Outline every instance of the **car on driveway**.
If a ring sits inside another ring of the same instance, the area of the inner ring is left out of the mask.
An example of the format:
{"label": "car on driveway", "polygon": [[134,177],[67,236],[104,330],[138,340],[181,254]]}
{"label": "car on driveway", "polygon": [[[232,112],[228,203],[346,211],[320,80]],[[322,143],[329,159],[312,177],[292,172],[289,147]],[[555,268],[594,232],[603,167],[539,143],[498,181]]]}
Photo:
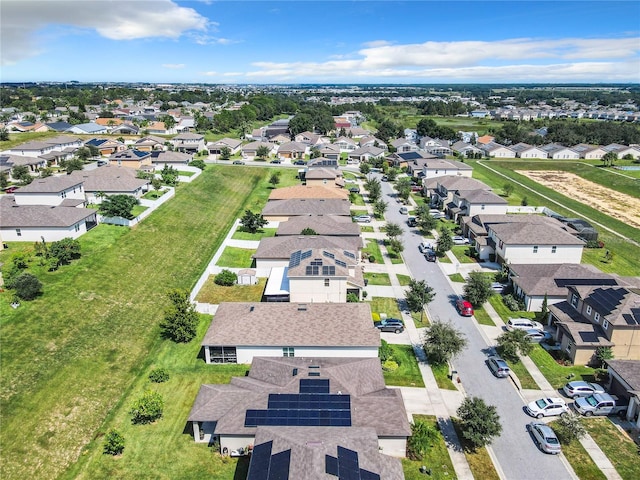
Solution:
{"label": "car on driveway", "polygon": [[462,236],[453,236],[452,239],[454,244],[457,245],[464,245],[469,244],[469,239]]}
{"label": "car on driveway", "polygon": [[505,289],[507,285],[497,282],[493,282],[491,285],[491,289],[496,293],[501,294]]}
{"label": "car on driveway", "polygon": [[372,220],[371,216],[367,215],[357,215],[359,216],[354,216],[353,219],[355,222],[366,223],[370,223]]}
{"label": "car on driveway", "polygon": [[393,318],[389,318],[374,322],[374,326],[383,332],[392,332],[398,334],[404,332],[404,325],[402,320]]}
{"label": "car on driveway", "polygon": [[246,163],[243,161],[239,160],[235,160],[231,163],[234,165],[243,165]]}
{"label": "car on driveway", "polygon": [[569,413],[569,408],[563,399],[555,397],[551,397],[549,398],[542,398],[528,404],[525,408],[526,413],[533,417],[540,419],[547,416],[563,415]]}
{"label": "car on driveway", "polygon": [[568,383],[563,387],[563,391],[566,396],[570,398],[585,397],[589,396],[595,393],[605,393],[605,389],[598,384],[588,382],[584,381],[573,381]]}
{"label": "car on driveway", "polygon": [[282,160],[280,159],[274,159],[269,162],[272,164],[281,164],[282,162]]}
{"label": "car on driveway", "polygon": [[300,159],[295,161],[294,160],[293,165],[306,165],[306,162],[303,160]]}
{"label": "car on driveway", "polygon": [[461,298],[456,301],[456,308],[461,316],[473,316],[474,312],[472,304],[468,301]]}
{"label": "car on driveway", "polygon": [[360,188],[358,186],[354,186],[352,187],[351,187],[347,190],[351,193],[356,193],[356,194],[360,193]]}
{"label": "car on driveway", "polygon": [[543,331],[536,329],[530,329],[525,331],[526,333],[526,337],[529,341],[537,343],[551,339],[552,335],[548,332]]}
{"label": "car on driveway", "polygon": [[510,369],[507,364],[505,360],[498,356],[492,354],[486,361],[489,368],[494,375],[499,378],[507,378],[510,374]]}
{"label": "car on driveway", "polygon": [[536,321],[526,318],[510,318],[507,323],[506,327],[508,331],[517,330],[528,330],[535,329],[541,331],[544,329],[543,325]]}
{"label": "car on driveway", "polygon": [[553,454],[559,454],[561,451],[561,445],[555,433],[552,428],[543,423],[532,422],[527,425],[527,429],[532,436],[536,444],[543,452]]}

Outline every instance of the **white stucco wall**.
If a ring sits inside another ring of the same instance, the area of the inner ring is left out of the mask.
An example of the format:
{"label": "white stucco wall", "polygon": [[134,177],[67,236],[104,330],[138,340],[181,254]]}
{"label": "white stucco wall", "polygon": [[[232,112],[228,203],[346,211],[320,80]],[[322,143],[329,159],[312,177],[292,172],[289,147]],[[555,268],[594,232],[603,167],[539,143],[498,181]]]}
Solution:
{"label": "white stucco wall", "polygon": [[327,357],[338,358],[342,357],[349,358],[374,358],[378,356],[378,347],[359,347],[355,346],[341,347],[328,346],[324,347],[320,346],[315,347],[309,346],[281,345],[283,346],[247,347],[236,347],[237,361],[240,364],[250,364],[255,356],[270,357],[283,357],[283,347],[294,347],[295,357]]}
{"label": "white stucco wall", "polygon": [[379,437],[379,445],[381,448],[381,453],[388,455],[393,457],[402,458],[406,457],[406,438],[388,437]]}
{"label": "white stucco wall", "polygon": [[510,263],[517,264],[558,264],[562,263],[579,264],[581,260],[583,245],[556,245],[556,253],[552,253],[552,245],[538,245],[537,253],[534,253],[534,245],[513,245],[515,246],[504,245],[502,249],[498,248],[497,253]]}
{"label": "white stucco wall", "polygon": [[[314,277],[310,278],[291,278],[289,283],[290,287],[290,303],[300,302],[323,303],[329,302],[334,303],[341,303],[346,302],[347,287],[346,282],[346,278],[334,277]],[[329,279],[329,286],[325,286],[325,279]]]}
{"label": "white stucco wall", "polygon": [[19,205],[47,205],[56,206],[62,203],[63,200],[68,199],[74,199],[85,200],[85,194],[81,184],[80,184],[72,188],[67,189],[62,192],[54,193],[14,193],[15,202]]}
{"label": "white stucco wall", "polygon": [[256,259],[256,269],[268,269],[280,267],[287,267],[289,263],[289,259]]}
{"label": "white stucco wall", "polygon": [[469,210],[469,212],[465,215],[472,216],[482,214],[506,214],[507,206],[506,204],[485,204],[483,209],[481,204],[471,204]]}
{"label": "white stucco wall", "polygon": [[229,455],[232,450],[234,450],[247,447],[254,444],[255,436],[243,436],[221,435],[220,438],[220,445],[221,451],[222,453],[226,447]]}
{"label": "white stucco wall", "polygon": [[4,241],[31,242],[37,242],[42,241],[41,237],[44,237],[46,242],[58,241],[68,237],[75,239],[86,233],[86,225],[84,220],[78,223],[79,228],[77,232],[74,226],[67,228],[19,228],[21,235],[19,236],[16,228],[10,228],[4,227],[0,228],[0,235]]}

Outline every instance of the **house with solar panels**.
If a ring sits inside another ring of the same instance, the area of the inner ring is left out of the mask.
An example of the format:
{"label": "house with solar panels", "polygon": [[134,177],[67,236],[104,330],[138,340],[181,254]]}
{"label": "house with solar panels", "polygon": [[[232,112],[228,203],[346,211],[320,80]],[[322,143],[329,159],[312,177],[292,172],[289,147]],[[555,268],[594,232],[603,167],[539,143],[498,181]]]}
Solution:
{"label": "house with solar panels", "polygon": [[605,285],[601,286],[585,285],[569,285],[566,300],[549,307],[550,323],[557,325],[556,339],[560,344],[561,348],[574,364],[588,364],[596,361],[596,352],[599,347],[611,347],[614,358],[624,360],[640,360],[640,288]]}
{"label": "house with solar panels", "polygon": [[[349,442],[345,436],[348,430],[370,429],[375,433],[379,453],[395,457],[405,457],[407,439],[412,433],[400,390],[386,388],[379,358],[329,358],[296,356],[292,357],[256,357],[247,376],[232,378],[229,384],[205,384],[201,386],[188,418],[196,442],[205,443],[218,441],[223,455],[258,444],[262,445],[276,439],[276,435],[292,434],[309,442],[322,440],[328,430],[333,440],[347,442],[343,447],[353,451],[367,448],[367,439],[361,444]],[[333,475],[336,471],[336,460],[340,465],[339,452],[327,444],[327,454],[334,458],[328,462]],[[373,465],[363,459],[363,468],[368,471]],[[326,473],[326,464],[319,463],[315,467]],[[324,478],[316,472],[316,476],[309,478]],[[287,476],[283,478],[306,478]]]}
{"label": "house with solar panels", "polygon": [[275,303],[223,302],[219,306],[202,343],[205,362],[209,364],[231,363],[248,364],[256,357],[350,357],[377,358],[380,344],[380,333],[373,325],[370,307],[365,303]]}

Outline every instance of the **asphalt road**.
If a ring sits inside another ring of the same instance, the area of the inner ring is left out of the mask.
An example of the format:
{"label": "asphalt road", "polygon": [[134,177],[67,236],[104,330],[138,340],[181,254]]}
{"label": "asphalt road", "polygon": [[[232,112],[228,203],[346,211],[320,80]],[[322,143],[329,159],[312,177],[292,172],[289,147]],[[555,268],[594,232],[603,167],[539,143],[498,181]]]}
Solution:
{"label": "asphalt road", "polygon": [[456,295],[437,264],[428,262],[418,250],[418,246],[422,239],[416,229],[407,227],[407,216],[400,213],[400,206],[390,184],[382,181],[382,192],[389,206],[385,215],[387,221],[400,224],[405,230],[403,237],[405,248],[403,255],[408,268],[415,279],[427,281],[437,294],[428,307],[430,320],[449,321],[465,335],[468,343],[466,348],[453,362],[467,395],[481,397],[489,404],[497,407],[503,429],[501,436],[493,441],[492,447],[506,479],[513,480],[569,479],[573,477],[565,465],[566,460],[559,456],[545,454],[538,450],[526,429],[526,424],[534,420],[523,412],[523,407],[525,403],[510,380],[495,378],[484,363],[490,348],[481,333],[476,322],[469,318],[459,316],[454,306]]}

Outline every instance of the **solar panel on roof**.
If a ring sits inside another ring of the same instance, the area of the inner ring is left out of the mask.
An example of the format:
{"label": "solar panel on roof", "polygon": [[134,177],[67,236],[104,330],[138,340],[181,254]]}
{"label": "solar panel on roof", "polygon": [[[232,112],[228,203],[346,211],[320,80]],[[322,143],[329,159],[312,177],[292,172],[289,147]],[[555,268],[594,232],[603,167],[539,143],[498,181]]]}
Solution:
{"label": "solar panel on roof", "polygon": [[323,255],[329,258],[334,259],[335,257],[336,256],[332,253],[327,251],[323,251]]}
{"label": "solar panel on roof", "polygon": [[604,278],[597,278],[595,279],[556,279],[555,282],[558,287],[575,286],[592,286],[604,285],[613,286],[617,285],[616,279]]}
{"label": "solar panel on roof", "polygon": [[299,265],[300,264],[301,256],[301,251],[297,251],[293,252],[290,258],[289,267],[290,268],[292,268]]}
{"label": "solar panel on roof", "polygon": [[338,265],[342,267],[346,267],[347,266],[346,263],[340,260],[336,259],[335,262]]}
{"label": "solar panel on roof", "polygon": [[270,441],[265,443],[257,445],[253,448],[248,472],[247,476],[247,480],[261,480],[265,479],[265,473],[269,471],[269,465],[271,460],[272,442]]}
{"label": "solar panel on roof", "polygon": [[343,250],[343,254],[348,257],[351,258],[355,259],[356,258],[354,254],[351,252],[345,250],[344,252]]}
{"label": "solar panel on roof", "polygon": [[288,480],[289,476],[290,459],[291,453],[290,449],[278,453],[271,457],[271,462],[269,468],[268,480]]}
{"label": "solar panel on roof", "polygon": [[367,470],[361,469],[359,466],[358,453],[352,450],[339,446],[337,448],[337,458],[329,455],[325,455],[325,473],[338,477],[339,480],[380,480],[380,475]]}
{"label": "solar panel on roof", "polygon": [[310,257],[312,253],[312,251],[310,250],[306,250],[308,251],[302,252],[301,257],[301,259],[305,259]]}

